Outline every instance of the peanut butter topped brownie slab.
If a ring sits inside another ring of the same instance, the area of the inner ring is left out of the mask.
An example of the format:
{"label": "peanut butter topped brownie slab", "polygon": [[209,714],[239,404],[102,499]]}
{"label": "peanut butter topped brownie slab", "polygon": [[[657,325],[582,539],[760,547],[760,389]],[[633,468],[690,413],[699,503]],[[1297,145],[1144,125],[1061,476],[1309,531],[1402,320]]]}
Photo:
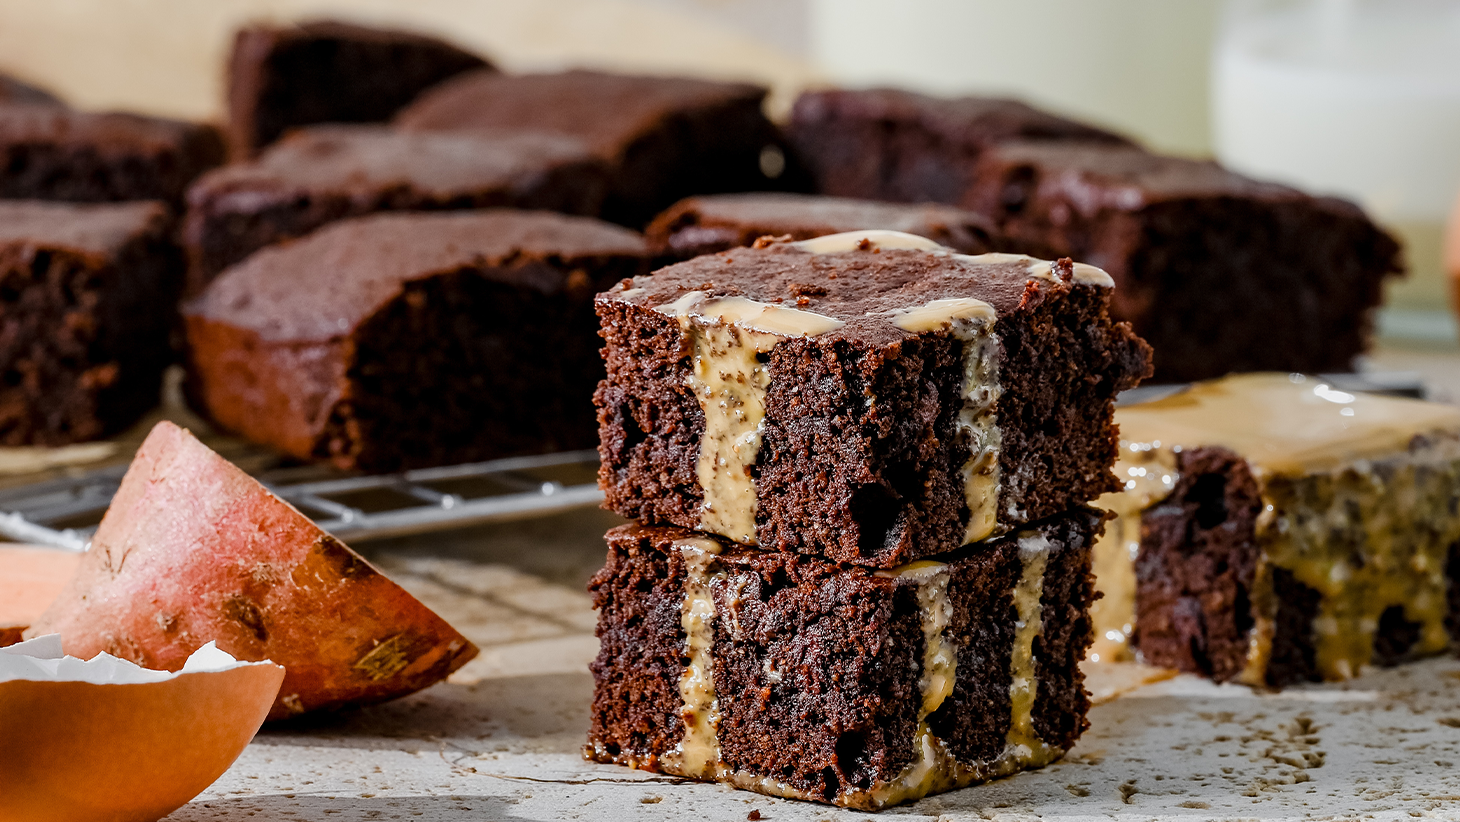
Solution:
{"label": "peanut butter topped brownie slab", "polygon": [[1460,408],[1414,400],[1339,391],[1321,380],[1283,374],[1250,374],[1204,383],[1162,400],[1123,408],[1116,414],[1123,442],[1117,470],[1127,489],[1098,503],[1121,514],[1096,552],[1103,599],[1097,611],[1097,631],[1108,655],[1133,628],[1135,646],[1150,663],[1258,685],[1351,678],[1368,664],[1385,665],[1445,650],[1456,630],[1457,579],[1460,575]]}
{"label": "peanut butter topped brownie slab", "polygon": [[605,506],[629,518],[708,531],[744,544],[884,568],[943,553],[1068,509],[1119,487],[1110,470],[1117,452],[1111,417],[1114,395],[1149,373],[1149,347],[1107,315],[1111,281],[1102,271],[1066,261],[1052,263],[1015,255],[963,256],[921,237],[885,231],[863,231],[704,256],[622,284],[597,298],[609,376],[597,391]]}
{"label": "peanut butter topped brownie slab", "polygon": [[596,685],[587,757],[776,795],[873,810],[1048,764],[1063,755],[1085,729],[1088,701],[1078,664],[1089,642],[1089,549],[1103,516],[1089,508],[1078,508],[1030,527],[940,558],[885,570],[840,565],[809,557],[749,550],[725,540],[678,528],[629,525],[608,532],[609,562],[589,584],[599,613],[600,653],[593,666]]}

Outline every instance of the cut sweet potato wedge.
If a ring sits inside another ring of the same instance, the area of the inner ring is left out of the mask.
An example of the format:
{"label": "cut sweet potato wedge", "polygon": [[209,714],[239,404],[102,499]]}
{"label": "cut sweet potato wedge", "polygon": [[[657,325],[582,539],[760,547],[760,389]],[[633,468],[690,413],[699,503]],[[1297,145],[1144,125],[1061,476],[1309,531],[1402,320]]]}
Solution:
{"label": "cut sweet potato wedge", "polygon": [[408,694],[439,681],[476,655],[477,649],[446,622],[288,504],[174,424],[162,421],[153,429],[133,461],[73,580],[26,634],[61,633],[66,654],[86,659],[103,651],[153,669],[179,670],[191,652],[210,640],[240,660],[270,659],[286,668],[285,680],[268,718],[275,720],[319,709],[383,701]]}

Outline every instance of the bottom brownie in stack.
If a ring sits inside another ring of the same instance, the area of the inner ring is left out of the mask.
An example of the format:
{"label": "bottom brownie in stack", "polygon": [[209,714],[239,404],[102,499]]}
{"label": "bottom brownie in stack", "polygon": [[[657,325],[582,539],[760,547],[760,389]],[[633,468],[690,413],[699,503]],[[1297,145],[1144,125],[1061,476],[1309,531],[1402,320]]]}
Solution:
{"label": "bottom brownie in stack", "polygon": [[922,560],[888,571],[845,565],[802,555],[760,552],[686,529],[629,525],[608,532],[609,561],[590,584],[599,614],[600,653],[593,667],[596,685],[587,757],[784,796],[872,810],[1047,764],[1062,755],[1085,729],[1088,701],[1078,664],[1090,642],[1090,550],[1104,516],[1094,509],[1078,508],[1011,534],[964,547],[935,561]]}

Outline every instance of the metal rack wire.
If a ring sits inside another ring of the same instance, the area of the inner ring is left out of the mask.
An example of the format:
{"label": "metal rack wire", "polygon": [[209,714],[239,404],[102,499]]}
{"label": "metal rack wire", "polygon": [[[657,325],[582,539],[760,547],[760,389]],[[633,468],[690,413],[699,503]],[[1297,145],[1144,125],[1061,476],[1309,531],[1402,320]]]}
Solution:
{"label": "metal rack wire", "polygon": [[[349,542],[416,534],[594,506],[602,499],[595,481],[597,454],[593,451],[577,451],[400,472],[393,474],[290,481],[288,471],[264,472],[258,478],[275,494],[294,505],[324,529]],[[17,541],[83,552],[128,467],[115,465],[67,477],[0,491],[0,535]]]}

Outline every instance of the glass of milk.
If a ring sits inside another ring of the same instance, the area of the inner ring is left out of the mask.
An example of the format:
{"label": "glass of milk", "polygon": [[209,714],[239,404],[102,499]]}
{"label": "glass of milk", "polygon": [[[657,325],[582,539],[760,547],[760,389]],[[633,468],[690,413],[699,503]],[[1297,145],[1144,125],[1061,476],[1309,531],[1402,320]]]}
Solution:
{"label": "glass of milk", "polygon": [[1410,278],[1391,287],[1388,300],[1391,327],[1403,336],[1453,335],[1453,325],[1444,313],[1449,300],[1441,263],[1443,226],[1460,188],[1460,0],[1233,0],[1229,4],[1213,57],[1211,100],[1216,153],[1223,163],[1241,172],[1355,200],[1404,242]]}

